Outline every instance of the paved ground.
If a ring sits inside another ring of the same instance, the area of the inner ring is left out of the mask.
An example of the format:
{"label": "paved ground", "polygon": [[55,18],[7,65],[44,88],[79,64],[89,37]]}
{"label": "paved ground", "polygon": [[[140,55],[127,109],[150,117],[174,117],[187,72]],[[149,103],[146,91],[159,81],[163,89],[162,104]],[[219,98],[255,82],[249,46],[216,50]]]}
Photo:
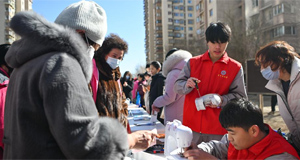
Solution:
{"label": "paved ground", "polygon": [[[270,125],[272,128],[278,130],[276,129],[281,128],[282,132],[288,133],[289,131],[286,126],[278,110],[278,106],[275,107],[275,114],[273,115],[268,115],[268,114],[271,110],[271,96],[264,96],[264,105],[263,110],[264,122]],[[258,97],[259,96],[253,95],[249,95],[249,100],[250,100],[256,104],[259,104]]]}

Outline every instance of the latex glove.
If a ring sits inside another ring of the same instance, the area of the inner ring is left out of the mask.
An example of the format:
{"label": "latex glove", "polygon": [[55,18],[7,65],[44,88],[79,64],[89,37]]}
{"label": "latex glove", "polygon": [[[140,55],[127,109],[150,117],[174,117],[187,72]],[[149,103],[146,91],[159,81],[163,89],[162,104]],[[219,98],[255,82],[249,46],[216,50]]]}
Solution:
{"label": "latex glove", "polygon": [[199,112],[199,110],[203,110],[207,109],[204,107],[208,107],[215,108],[220,107],[222,103],[222,97],[220,95],[216,94],[209,94],[205,95],[199,98],[196,98],[195,101],[196,107]]}
{"label": "latex glove", "polygon": [[218,94],[208,94],[201,97],[202,99],[203,97],[203,102],[206,107],[216,108],[221,106],[222,102],[222,97]]}

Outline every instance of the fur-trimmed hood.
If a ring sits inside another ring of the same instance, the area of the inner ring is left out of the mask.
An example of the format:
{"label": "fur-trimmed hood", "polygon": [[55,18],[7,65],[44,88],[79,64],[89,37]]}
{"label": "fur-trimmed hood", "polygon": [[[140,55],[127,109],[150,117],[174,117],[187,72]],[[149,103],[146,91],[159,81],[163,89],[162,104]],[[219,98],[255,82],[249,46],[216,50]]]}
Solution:
{"label": "fur-trimmed hood", "polygon": [[[174,68],[180,67],[178,65],[179,61],[180,62],[183,60],[190,59],[192,56],[193,55],[189,52],[185,50],[180,50],[176,51],[168,57],[167,58],[163,64],[162,73],[165,77],[167,76],[170,71]],[[182,69],[183,66],[182,66],[179,68],[177,69]]]}
{"label": "fur-trimmed hood", "polygon": [[10,26],[17,34],[21,36],[20,40],[14,42],[10,48],[5,58],[9,66],[13,68],[17,68],[25,63],[30,60],[45,54],[52,52],[64,52],[69,54],[73,56],[77,60],[80,65],[88,82],[90,80],[92,73],[92,65],[91,61],[86,53],[87,51],[87,46],[79,34],[77,34],[75,30],[64,26],[47,21],[46,19],[32,11],[23,11],[25,12],[20,12],[15,15],[10,22]]}

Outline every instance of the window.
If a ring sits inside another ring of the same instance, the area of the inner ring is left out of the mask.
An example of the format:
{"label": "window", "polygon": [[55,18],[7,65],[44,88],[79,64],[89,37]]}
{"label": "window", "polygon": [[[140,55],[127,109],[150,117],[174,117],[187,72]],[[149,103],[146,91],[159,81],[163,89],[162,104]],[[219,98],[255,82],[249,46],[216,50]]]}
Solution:
{"label": "window", "polygon": [[252,0],[252,6],[253,8],[258,7],[258,0]]}
{"label": "window", "polygon": [[190,13],[189,12],[188,17],[193,17],[193,15],[194,14]]}
{"label": "window", "polygon": [[188,20],[188,24],[194,24],[194,20]]}
{"label": "window", "polygon": [[173,19],[172,18],[168,18],[168,22],[173,22]]}
{"label": "window", "polygon": [[273,31],[273,37],[276,37],[284,35],[284,26],[279,26],[281,27],[274,28]]}
{"label": "window", "polygon": [[172,15],[172,12],[168,12],[168,15]]}
{"label": "window", "polygon": [[213,9],[210,9],[209,12],[210,16],[213,16]]}
{"label": "window", "polygon": [[156,20],[156,23],[161,23],[161,20]]}
{"label": "window", "polygon": [[188,29],[189,31],[193,31],[193,27],[189,27]]}
{"label": "window", "polygon": [[209,0],[209,3],[213,2],[211,1],[213,0]]}
{"label": "window", "polygon": [[173,32],[169,32],[168,37],[173,37],[174,36]]}
{"label": "window", "polygon": [[196,19],[197,24],[199,21],[200,23],[200,19],[199,15]]}
{"label": "window", "polygon": [[172,7],[175,9],[173,10],[179,9],[179,7],[177,6]]}
{"label": "window", "polygon": [[273,15],[275,16],[284,12],[284,6],[285,5],[281,4],[279,5],[278,5],[274,7],[273,8]]}
{"label": "window", "polygon": [[189,37],[192,38],[193,36],[193,34],[189,34]]}
{"label": "window", "polygon": [[293,26],[285,26],[285,34],[290,35],[295,35],[296,34],[295,31],[295,27]]}
{"label": "window", "polygon": [[174,16],[179,16],[179,13],[174,13]]}
{"label": "window", "polygon": [[181,21],[176,19],[173,21],[175,24],[179,24],[180,22]]}
{"label": "window", "polygon": [[171,8],[172,7],[171,4],[168,4],[168,8]]}
{"label": "window", "polygon": [[183,17],[184,17],[184,13],[180,13],[180,16]]}
{"label": "window", "polygon": [[181,30],[181,27],[177,26],[175,26],[174,30],[179,31]]}
{"label": "window", "polygon": [[193,11],[193,6],[188,6],[188,11]]}
{"label": "window", "polygon": [[188,3],[191,4],[192,2],[192,0],[188,0]]}

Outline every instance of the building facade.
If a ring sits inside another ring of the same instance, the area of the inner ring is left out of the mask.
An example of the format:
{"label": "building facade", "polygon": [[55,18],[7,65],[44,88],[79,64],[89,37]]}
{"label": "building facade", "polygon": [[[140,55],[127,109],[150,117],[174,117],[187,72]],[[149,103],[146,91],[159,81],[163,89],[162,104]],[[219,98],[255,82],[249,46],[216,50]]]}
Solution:
{"label": "building facade", "polygon": [[145,6],[148,10],[145,9],[145,19],[146,33],[146,48],[147,62],[154,60],[163,61],[165,55],[168,50],[175,47],[185,49],[189,51],[194,55],[198,55],[204,53],[207,49],[205,37],[205,31],[209,24],[213,22],[221,21],[229,25],[232,30],[232,37],[227,49],[228,55],[244,64],[247,59],[253,59],[255,54],[260,47],[274,40],[281,40],[286,41],[294,47],[300,53],[300,40],[298,34],[300,30],[299,24],[300,20],[300,0],[149,0],[145,0]]}
{"label": "building facade", "polygon": [[194,36],[196,32],[196,24],[195,20],[196,10],[195,11],[196,1],[194,0],[144,0],[144,8],[145,22],[146,34],[145,38],[146,56],[147,63],[155,60],[163,62],[165,58],[165,54],[171,49],[175,47],[178,48],[185,49],[189,46],[189,42],[194,39]]}
{"label": "building facade", "polygon": [[32,10],[32,0],[0,0],[0,44],[9,43],[7,44],[12,44],[13,42],[14,41],[20,38],[20,37],[15,34],[9,27],[9,23],[11,19],[15,14],[15,13],[26,10]]}

